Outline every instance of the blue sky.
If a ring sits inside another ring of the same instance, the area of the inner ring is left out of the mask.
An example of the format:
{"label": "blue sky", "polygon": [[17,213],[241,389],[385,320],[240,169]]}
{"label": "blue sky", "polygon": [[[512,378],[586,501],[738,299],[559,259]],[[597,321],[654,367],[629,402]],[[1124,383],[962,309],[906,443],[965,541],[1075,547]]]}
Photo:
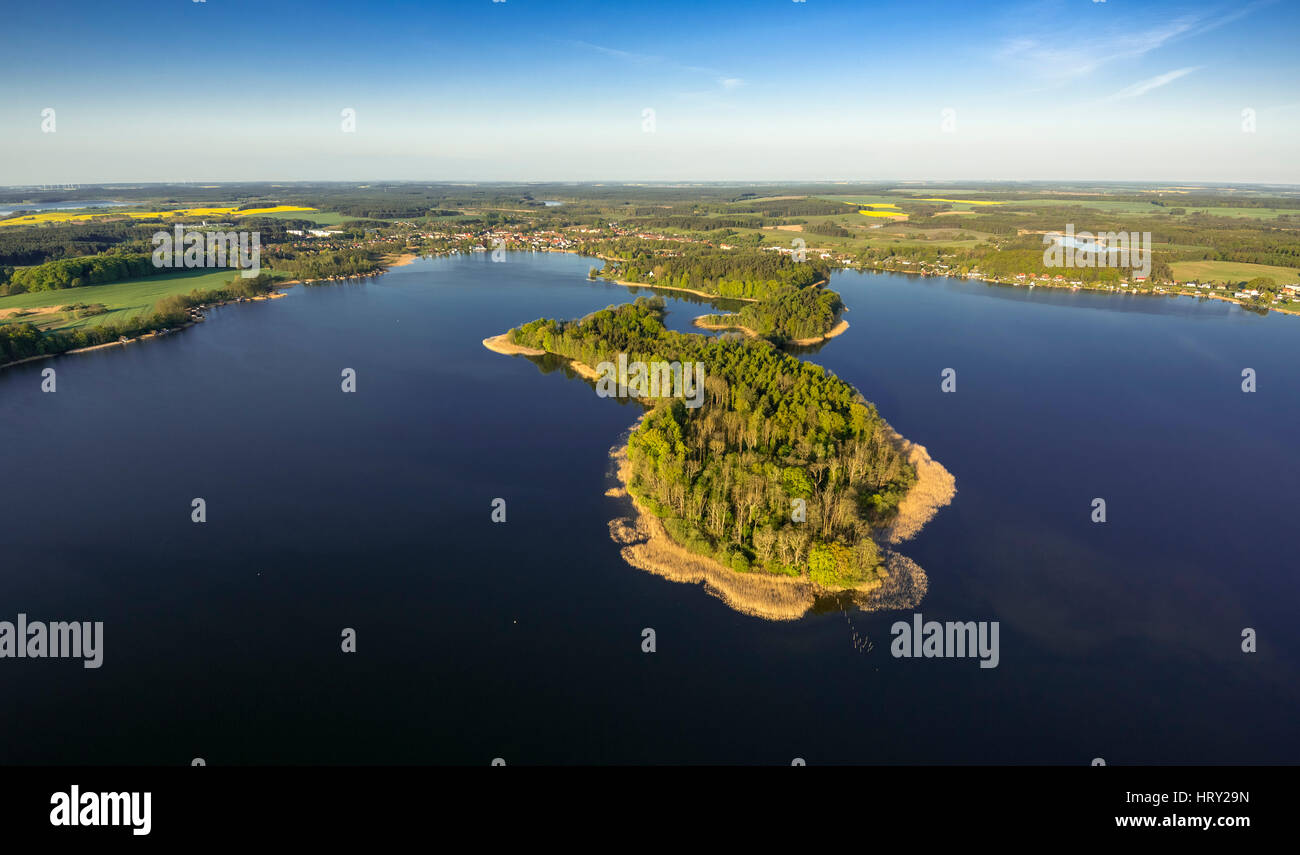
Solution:
{"label": "blue sky", "polygon": [[[1018,3],[753,0],[749,2],[554,2],[546,0],[427,2],[245,2],[241,0],[124,0],[112,3],[54,1],[10,6],[4,13],[7,61],[0,96],[0,183],[215,180],[676,180],[1065,179],[1300,183],[1300,4],[1287,0],[1239,3],[1061,0]],[[42,133],[43,109],[54,108],[55,132]],[[343,131],[343,109],[355,110],[355,132]],[[1249,109],[1254,131],[1242,130]]]}

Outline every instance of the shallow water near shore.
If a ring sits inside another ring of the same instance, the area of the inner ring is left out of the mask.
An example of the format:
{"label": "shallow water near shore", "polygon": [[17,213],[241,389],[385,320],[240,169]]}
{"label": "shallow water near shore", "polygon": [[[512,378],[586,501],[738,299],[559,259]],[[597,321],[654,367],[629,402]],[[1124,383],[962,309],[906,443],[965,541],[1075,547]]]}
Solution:
{"label": "shallow water near shore", "polygon": [[[1290,613],[1300,594],[1293,553],[1295,471],[1300,471],[1300,317],[1256,316],[1221,302],[991,287],[975,281],[845,272],[831,278],[851,312],[846,333],[804,353],[859,388],[900,434],[924,447],[957,478],[957,498],[899,550],[925,567],[930,586],[918,609],[928,620],[1001,621],[1000,664],[890,657],[890,625],[913,611],[858,613],[827,601],[801,619],[776,623],[738,613],[704,591],[627,566],[609,535],[608,520],[627,514],[607,453],[642,411],[635,402],[601,398],[563,366],[488,352],[481,340],[536,317],[570,318],[635,298],[630,288],[586,280],[591,259],[561,253],[517,254],[493,264],[485,254],[423,260],[362,282],[293,288],[283,300],[218,307],[196,328],[134,345],[22,365],[0,372],[0,464],[6,474],[0,619],[104,621],[104,666],[90,671],[75,660],[0,659],[10,702],[0,712],[3,763],[448,763],[791,762],[1108,762],[1300,762],[1293,720],[1300,697],[1300,630]],[[690,333],[703,301],[664,292],[670,328]],[[58,393],[39,392],[43,368],[58,369]],[[208,523],[190,522],[191,498],[207,499]],[[1240,652],[1243,627],[1259,632],[1259,653]],[[1241,393],[1242,368],[1256,369],[1259,392]],[[1106,498],[1108,522],[1090,522],[1092,498]],[[942,369],[957,370],[957,393],[940,392]],[[343,628],[357,630],[357,653],[340,652]],[[489,521],[495,497],[507,499],[507,523]],[[642,629],[656,629],[657,653],[641,653]],[[357,393],[342,394],[340,372],[356,369]]]}

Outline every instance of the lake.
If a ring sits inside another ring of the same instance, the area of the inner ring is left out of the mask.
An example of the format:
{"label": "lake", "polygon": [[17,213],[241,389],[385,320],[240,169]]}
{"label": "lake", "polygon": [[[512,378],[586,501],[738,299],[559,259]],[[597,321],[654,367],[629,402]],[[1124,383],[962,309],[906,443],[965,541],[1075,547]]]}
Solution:
{"label": "lake", "polygon": [[[8,482],[1,504],[0,619],[104,621],[103,667],[85,670],[77,660],[0,659],[8,703],[0,707],[0,763],[242,764],[567,763],[899,763],[1300,763],[1296,726],[1300,588],[1293,557],[1296,471],[1300,471],[1300,317],[1254,315],[1222,302],[990,286],[972,281],[852,272],[834,274],[852,328],[806,356],[853,383],[901,433],[923,445],[956,476],[957,497],[901,550],[928,571],[925,620],[1000,621],[1000,665],[982,670],[975,659],[893,659],[889,626],[913,612],[827,612],[775,623],[737,613],[698,587],[676,584],[625,565],[605,526],[628,506],[603,494],[613,483],[608,455],[641,411],[561,371],[486,351],[480,340],[537,317],[571,318],[634,297],[629,288],[586,281],[590,258],[512,252],[502,264],[483,253],[424,260],[357,284],[291,288],[284,300],[219,307],[198,327],[147,342],[0,370],[0,458]],[[669,325],[683,331],[706,304],[669,296]],[[57,393],[41,393],[41,370],[57,369]],[[207,523],[191,523],[192,498],[206,499]],[[1240,651],[1244,627],[1258,632],[1258,653]],[[357,393],[340,392],[342,369],[357,371]],[[507,523],[489,520],[496,497],[507,499]],[[339,650],[343,628],[356,630],[356,653]],[[939,391],[943,369],[956,370],[956,393]],[[656,630],[657,652],[640,652],[645,627]],[[1245,367],[1257,372],[1258,392],[1240,390]],[[1107,522],[1090,521],[1096,497],[1107,501]]]}
{"label": "lake", "polygon": [[19,210],[31,212],[39,212],[59,210],[72,210],[82,208],[91,208],[140,205],[138,202],[127,202],[107,200],[93,200],[91,201],[75,201],[44,203],[0,203],[0,217],[8,216]]}

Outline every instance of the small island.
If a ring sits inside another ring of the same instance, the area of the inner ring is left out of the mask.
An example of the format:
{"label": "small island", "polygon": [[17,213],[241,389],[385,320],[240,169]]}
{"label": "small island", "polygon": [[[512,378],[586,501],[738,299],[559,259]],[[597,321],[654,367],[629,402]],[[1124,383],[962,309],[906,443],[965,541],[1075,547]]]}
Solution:
{"label": "small island", "polygon": [[[822,367],[796,358],[774,345],[803,342],[819,329],[818,341],[846,330],[839,295],[813,286],[815,275],[801,287],[744,278],[746,257],[734,254],[728,283],[754,300],[739,313],[752,335],[742,338],[673,332],[663,325],[664,301],[658,296],[607,308],[575,321],[539,319],[483,341],[485,347],[502,354],[563,357],[585,379],[596,380],[599,364],[619,359],[704,364],[703,406],[692,408],[679,397],[636,395],[647,410],[630,431],[625,445],[613,451],[619,484],[610,494],[631,497],[636,515],[611,521],[610,532],[628,563],[677,581],[698,582],[737,610],[770,619],[794,619],[809,611],[818,597],[842,596],[865,608],[902,607],[917,602],[927,586],[924,571],[889,547],[913,536],[955,493],[955,479],[923,449],[903,439],[855,389]],[[690,280],[686,287],[716,295],[717,281]]]}

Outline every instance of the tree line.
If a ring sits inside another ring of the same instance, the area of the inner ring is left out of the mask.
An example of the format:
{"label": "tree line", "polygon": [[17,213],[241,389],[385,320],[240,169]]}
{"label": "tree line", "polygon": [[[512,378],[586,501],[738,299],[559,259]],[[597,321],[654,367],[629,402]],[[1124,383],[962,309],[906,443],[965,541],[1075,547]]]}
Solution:
{"label": "tree line", "polygon": [[836,325],[844,307],[839,294],[831,290],[805,288],[785,290],[766,300],[746,305],[738,313],[706,316],[705,323],[714,326],[736,326],[743,327],[776,344],[822,336]]}
{"label": "tree line", "polygon": [[31,267],[13,270],[7,281],[0,283],[0,296],[98,285],[133,278],[148,276],[163,272],[154,266],[150,255],[109,253],[85,257],[55,260]]}
{"label": "tree line", "polygon": [[759,299],[771,296],[790,288],[805,288],[829,277],[829,265],[821,260],[796,261],[790,254],[752,249],[726,250],[705,246],[668,241],[645,241],[620,239],[586,247],[587,251],[600,255],[606,262],[599,275],[607,278],[635,283],[695,290],[726,297]]}

